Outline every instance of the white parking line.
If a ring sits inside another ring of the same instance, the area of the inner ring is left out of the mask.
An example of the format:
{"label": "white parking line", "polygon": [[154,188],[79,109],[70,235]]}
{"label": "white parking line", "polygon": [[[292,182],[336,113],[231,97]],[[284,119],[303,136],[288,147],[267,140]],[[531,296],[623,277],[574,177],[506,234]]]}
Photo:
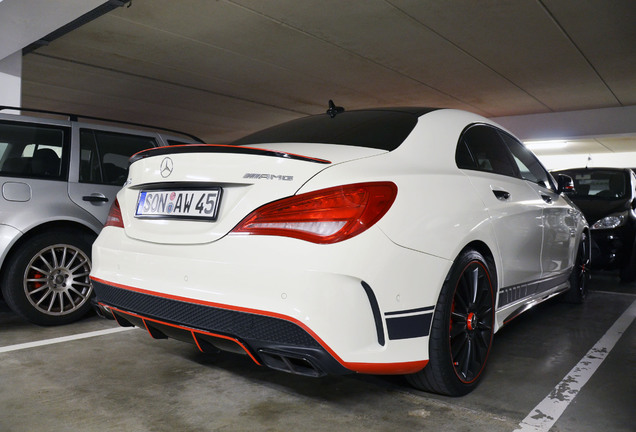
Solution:
{"label": "white parking line", "polygon": [[102,330],[55,338],[45,340],[0,347],[0,353],[4,353],[48,345],[83,339],[105,335],[130,330],[135,327],[117,327],[115,328]]}
{"label": "white parking line", "polygon": [[631,305],[596,344],[551,392],[519,425],[515,432],[547,432],[556,422],[581,389],[587,382],[605,359],[616,343],[634,320],[636,316],[636,300]]}

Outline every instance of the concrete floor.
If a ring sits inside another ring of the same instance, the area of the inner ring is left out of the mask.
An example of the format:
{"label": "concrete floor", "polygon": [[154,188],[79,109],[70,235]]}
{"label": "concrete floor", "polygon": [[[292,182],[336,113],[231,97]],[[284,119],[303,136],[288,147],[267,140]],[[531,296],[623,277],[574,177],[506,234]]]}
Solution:
{"label": "concrete floor", "polygon": [[[513,431],[541,400],[546,397],[636,299],[636,284],[620,285],[613,274],[594,275],[589,301],[580,307],[551,301],[529,311],[497,333],[484,380],[475,392],[462,398],[449,398],[420,392],[411,388],[399,377],[349,376],[314,379],[290,375],[256,366],[246,357],[229,354],[215,356],[203,355],[190,345],[173,340],[153,340],[143,331],[136,329],[79,340],[0,352],[0,431],[153,431],[366,431]],[[557,421],[551,431],[574,431],[633,432],[636,428],[636,325],[632,322],[599,368]],[[114,323],[92,316],[72,325],[54,328],[41,328],[23,322],[0,304],[0,348],[116,327]]]}

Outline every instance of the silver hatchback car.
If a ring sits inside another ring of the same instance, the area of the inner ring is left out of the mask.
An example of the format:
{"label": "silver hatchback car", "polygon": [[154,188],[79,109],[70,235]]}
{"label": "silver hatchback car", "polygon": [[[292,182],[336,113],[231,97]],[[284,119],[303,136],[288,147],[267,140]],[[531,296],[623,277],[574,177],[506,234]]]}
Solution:
{"label": "silver hatchback car", "polygon": [[79,121],[79,116],[36,110],[20,110],[34,112],[36,116],[6,114],[7,110],[16,108],[0,106],[0,285],[3,299],[14,312],[35,324],[54,325],[69,323],[78,319],[91,309],[90,299],[92,291],[89,275],[91,268],[91,245],[102,228],[116,194],[127,179],[128,161],[131,155],[151,147],[200,142],[196,137],[174,131],[88,117],[80,117],[92,122]]}

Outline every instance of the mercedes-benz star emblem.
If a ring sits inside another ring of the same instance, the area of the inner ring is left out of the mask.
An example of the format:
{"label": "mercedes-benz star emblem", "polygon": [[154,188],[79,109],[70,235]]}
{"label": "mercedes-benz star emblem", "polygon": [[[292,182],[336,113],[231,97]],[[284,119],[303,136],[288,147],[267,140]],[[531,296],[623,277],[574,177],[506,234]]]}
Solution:
{"label": "mercedes-benz star emblem", "polygon": [[173,162],[169,157],[165,157],[162,161],[160,167],[160,172],[162,177],[166,178],[166,177],[170,176],[173,170]]}

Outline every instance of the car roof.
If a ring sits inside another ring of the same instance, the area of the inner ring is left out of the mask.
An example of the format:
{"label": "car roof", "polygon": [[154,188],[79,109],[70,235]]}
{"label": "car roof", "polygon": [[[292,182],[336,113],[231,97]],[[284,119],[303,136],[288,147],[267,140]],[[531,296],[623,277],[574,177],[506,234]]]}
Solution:
{"label": "car roof", "polygon": [[[165,133],[170,133],[190,138],[199,143],[203,143],[203,140],[192,134],[159,126],[149,125],[121,120],[116,120],[86,115],[31,108],[19,107],[0,105],[0,119],[15,120],[26,120],[49,124],[67,125],[72,122],[76,123],[80,123],[79,119],[84,119],[99,122],[100,125],[123,127],[133,130],[132,128],[148,130],[165,135]],[[26,116],[21,114],[23,112],[33,113],[35,115]],[[9,112],[4,113],[1,111],[19,111],[20,114]],[[50,117],[61,117],[64,119],[54,119]]]}
{"label": "car roof", "polygon": [[302,117],[255,132],[233,142],[230,144],[243,146],[257,144],[293,142],[304,143],[337,144],[358,147],[365,147],[391,151],[400,146],[416,125],[419,117],[438,109],[436,108],[414,107],[398,107],[351,110],[345,110],[341,107],[336,107],[330,100],[330,108],[324,113]]}

